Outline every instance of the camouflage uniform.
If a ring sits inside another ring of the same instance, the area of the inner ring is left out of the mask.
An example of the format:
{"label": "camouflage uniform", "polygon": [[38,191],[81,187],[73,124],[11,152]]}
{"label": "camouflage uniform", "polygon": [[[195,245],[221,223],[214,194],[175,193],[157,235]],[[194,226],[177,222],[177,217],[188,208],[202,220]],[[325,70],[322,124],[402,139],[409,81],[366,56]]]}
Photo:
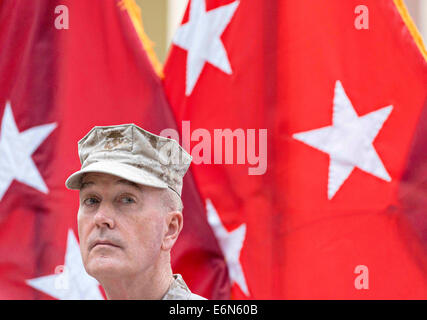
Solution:
{"label": "camouflage uniform", "polygon": [[174,279],[175,279],[172,283],[169,289],[162,299],[163,300],[206,300],[205,298],[198,295],[192,293],[184,281],[181,275],[179,274],[174,274]]}
{"label": "camouflage uniform", "polygon": [[160,188],[169,188],[174,191],[181,197],[183,178],[189,167],[193,158],[174,140],[153,134],[133,124],[125,124],[114,126],[96,126],[83,138],[78,143],[78,151],[82,166],[80,170],[69,176],[66,182],[67,188],[78,190],[81,186],[81,178],[85,173],[92,172],[108,173],[139,184]]}

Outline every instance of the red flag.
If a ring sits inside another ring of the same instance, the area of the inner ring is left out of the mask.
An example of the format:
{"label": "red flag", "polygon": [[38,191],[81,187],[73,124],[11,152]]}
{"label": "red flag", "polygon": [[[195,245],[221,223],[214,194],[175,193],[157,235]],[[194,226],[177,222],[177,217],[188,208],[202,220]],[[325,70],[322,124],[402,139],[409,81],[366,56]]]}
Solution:
{"label": "red flag", "polygon": [[[132,1],[45,1],[5,1],[0,3],[0,76],[0,298],[17,299],[92,299],[103,298],[97,283],[84,272],[77,243],[76,216],[78,208],[78,193],[66,190],[64,183],[68,175],[80,167],[77,151],[77,143],[93,126],[134,123],[156,134],[165,128],[175,128],[175,123],[164,95],[161,81],[148,58],[151,52],[139,21],[138,10]],[[174,272],[181,273],[192,291],[210,298],[223,298],[228,292],[227,270],[220,250],[204,217],[198,192],[189,172],[185,179],[183,193],[185,226],[173,254]],[[154,65],[160,73],[159,64]]]}
{"label": "red flag", "polygon": [[426,140],[427,54],[420,38],[401,1],[378,0],[350,1],[268,1],[192,0],[177,31],[165,69],[165,90],[183,135],[183,142],[194,157],[193,172],[207,205],[207,216],[227,260],[234,298],[279,299],[293,298],[300,299],[402,299],[427,297],[425,184],[426,176]]}

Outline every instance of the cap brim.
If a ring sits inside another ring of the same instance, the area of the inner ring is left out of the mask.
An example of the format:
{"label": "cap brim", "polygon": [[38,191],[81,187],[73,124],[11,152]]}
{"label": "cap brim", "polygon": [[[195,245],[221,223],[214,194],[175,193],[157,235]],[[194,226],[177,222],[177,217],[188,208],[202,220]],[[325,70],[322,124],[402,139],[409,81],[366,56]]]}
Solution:
{"label": "cap brim", "polygon": [[168,188],[167,184],[142,168],[137,168],[133,166],[121,163],[108,161],[98,161],[100,162],[95,162],[89,165],[83,169],[76,172],[69,176],[65,183],[66,187],[69,189],[76,190],[80,189],[81,185],[81,179],[85,173],[103,173],[113,175],[127,180],[139,184],[153,187],[162,188]]}

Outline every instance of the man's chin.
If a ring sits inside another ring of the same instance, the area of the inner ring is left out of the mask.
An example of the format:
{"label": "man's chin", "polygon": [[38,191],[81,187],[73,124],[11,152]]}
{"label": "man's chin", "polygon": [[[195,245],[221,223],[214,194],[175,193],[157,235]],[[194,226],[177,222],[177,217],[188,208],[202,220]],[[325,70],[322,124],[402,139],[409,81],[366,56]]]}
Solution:
{"label": "man's chin", "polygon": [[97,279],[101,278],[110,277],[114,277],[124,273],[126,267],[123,263],[123,261],[116,257],[106,256],[99,255],[101,256],[92,257],[86,265],[86,270],[88,274]]}

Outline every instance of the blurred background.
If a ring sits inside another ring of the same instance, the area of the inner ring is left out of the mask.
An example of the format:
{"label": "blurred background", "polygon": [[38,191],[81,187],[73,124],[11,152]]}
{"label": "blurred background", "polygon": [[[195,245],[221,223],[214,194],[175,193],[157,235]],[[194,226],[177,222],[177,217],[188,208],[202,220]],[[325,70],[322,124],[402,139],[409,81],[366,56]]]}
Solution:
{"label": "blurred background", "polygon": [[[146,33],[155,44],[154,49],[160,61],[164,64],[173,35],[177,27],[181,22],[184,13],[188,3],[188,0],[136,0],[141,9],[144,26]],[[404,0],[405,3],[415,23],[423,38],[425,44],[427,37],[427,0]]]}

